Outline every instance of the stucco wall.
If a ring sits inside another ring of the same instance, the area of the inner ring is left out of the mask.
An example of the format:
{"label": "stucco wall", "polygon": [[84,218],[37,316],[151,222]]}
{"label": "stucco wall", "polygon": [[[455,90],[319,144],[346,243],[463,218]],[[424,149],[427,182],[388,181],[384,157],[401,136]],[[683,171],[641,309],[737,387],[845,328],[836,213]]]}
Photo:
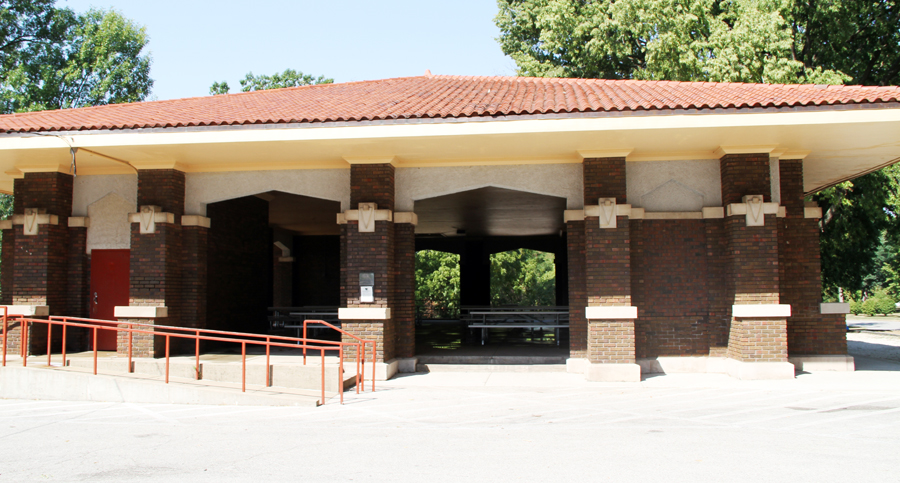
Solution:
{"label": "stucco wall", "polygon": [[291,170],[203,173],[186,173],[186,184],[185,214],[206,216],[207,204],[272,191],[276,191],[342,202],[341,209],[348,210],[350,195],[350,170],[331,169],[329,170]]}
{"label": "stucco wall", "polygon": [[73,194],[73,216],[88,216],[91,220],[87,233],[87,249],[89,253],[95,249],[130,249],[130,226],[127,215],[137,211],[137,174],[133,175],[108,175],[78,176],[74,179]]}
{"label": "stucco wall", "polygon": [[690,212],[701,211],[702,207],[722,206],[719,160],[680,160],[678,161],[646,162],[626,162],[627,190],[627,200],[632,206],[643,208],[648,212]]}
{"label": "stucco wall", "polygon": [[413,168],[397,168],[395,176],[395,211],[414,211],[414,201],[486,187],[495,187],[566,198],[568,209],[579,209],[583,207],[583,169],[581,164],[552,164],[546,165],[463,166],[457,167]]}

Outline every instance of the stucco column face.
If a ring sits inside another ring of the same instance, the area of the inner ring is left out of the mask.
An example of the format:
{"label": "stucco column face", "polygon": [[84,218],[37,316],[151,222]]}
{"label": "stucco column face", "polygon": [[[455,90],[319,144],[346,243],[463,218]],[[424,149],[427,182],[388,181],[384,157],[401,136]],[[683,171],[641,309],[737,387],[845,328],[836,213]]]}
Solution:
{"label": "stucco column face", "polygon": [[[369,223],[375,227],[370,231],[361,231],[359,220],[349,220],[342,231],[343,263],[342,271],[344,275],[342,308],[349,309],[341,312],[342,325],[344,329],[362,338],[377,341],[377,357],[379,361],[387,361],[396,357],[396,333],[393,315],[395,296],[395,229],[393,221],[373,219]],[[374,203],[376,210],[394,210],[394,167],[390,164],[352,164],[350,210],[360,210],[360,203]],[[371,298],[362,293],[362,287],[370,278],[371,273]],[[344,336],[346,343],[353,340]],[[344,353],[353,358],[354,353]]]}
{"label": "stucco column face", "polygon": [[[733,214],[724,218],[724,232],[729,270],[727,285],[729,298],[734,306],[743,305],[780,306],[778,250],[778,225],[775,214],[765,214],[762,225],[751,226],[744,214]],[[757,317],[737,318],[732,315],[727,356],[738,361],[787,362],[786,329],[785,318],[775,319]],[[769,154],[730,154],[722,157],[720,163],[722,199],[725,206],[742,203],[749,195],[762,195],[764,203],[771,201]],[[750,342],[756,334],[765,334],[765,342]]]}
{"label": "stucco column face", "polygon": [[791,305],[793,311],[787,321],[787,341],[789,356],[818,355],[847,355],[845,314],[822,314],[820,309],[821,295],[821,272],[818,217],[808,217],[803,194],[803,160],[779,160],[781,204],[786,208],[785,218],[778,219],[780,293],[781,303]]}
{"label": "stucco column face", "polygon": [[[587,305],[587,357],[592,363],[613,364],[635,364],[634,312],[632,305],[631,254],[630,250],[631,230],[628,216],[617,216],[616,205],[626,204],[625,157],[612,158],[585,158],[584,163],[585,216],[583,221],[584,231],[584,295]],[[587,216],[591,205],[599,207],[599,216]],[[570,304],[580,294],[570,292]],[[579,247],[570,245],[570,258]],[[577,233],[569,244],[578,244]],[[570,267],[570,271],[577,271],[577,267]],[[637,369],[637,379],[641,375]],[[605,310],[613,307],[612,312]]]}

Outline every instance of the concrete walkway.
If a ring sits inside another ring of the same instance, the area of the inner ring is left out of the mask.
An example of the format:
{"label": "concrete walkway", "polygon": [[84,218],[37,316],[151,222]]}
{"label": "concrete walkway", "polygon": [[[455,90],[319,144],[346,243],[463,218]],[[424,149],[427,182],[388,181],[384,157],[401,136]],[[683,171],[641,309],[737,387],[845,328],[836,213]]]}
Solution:
{"label": "concrete walkway", "polygon": [[898,482],[897,451],[900,446],[900,362],[887,358],[900,344],[900,337],[851,334],[853,346],[871,349],[870,356],[859,355],[857,372],[802,374],[792,381],[737,381],[719,374],[652,376],[637,384],[589,383],[577,375],[562,373],[477,372],[473,373],[439,372],[409,375],[378,383],[376,393],[347,394],[347,404],[307,408],[193,406],[146,404],[0,400],[0,482],[7,481],[374,481],[409,482],[552,481],[735,481]]}

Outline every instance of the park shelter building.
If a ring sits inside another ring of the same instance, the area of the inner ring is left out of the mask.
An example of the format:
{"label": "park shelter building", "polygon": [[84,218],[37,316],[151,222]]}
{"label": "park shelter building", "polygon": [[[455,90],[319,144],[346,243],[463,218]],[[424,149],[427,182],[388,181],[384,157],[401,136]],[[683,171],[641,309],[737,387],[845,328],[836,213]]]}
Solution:
{"label": "park shelter building", "polygon": [[[847,353],[844,304],[822,304],[819,251],[820,208],[804,199],[810,193],[900,161],[900,87],[835,86],[447,76],[422,76],[0,116],[0,191],[14,193],[14,216],[2,223],[2,301],[13,313],[94,317],[203,328],[264,332],[269,305],[336,306],[345,329],[377,339],[381,377],[412,367],[415,359],[414,264],[416,248],[450,246],[461,255],[461,303],[479,306],[488,300],[486,261],[493,247],[537,247],[557,254],[557,302],[570,310],[568,368],[593,380],[638,381],[642,372],[724,372],[740,378],[793,378],[795,368],[853,370]],[[151,337],[138,345],[143,355],[159,355]],[[371,297],[361,296],[360,274],[370,274]],[[111,350],[123,344],[113,340],[100,342]]]}

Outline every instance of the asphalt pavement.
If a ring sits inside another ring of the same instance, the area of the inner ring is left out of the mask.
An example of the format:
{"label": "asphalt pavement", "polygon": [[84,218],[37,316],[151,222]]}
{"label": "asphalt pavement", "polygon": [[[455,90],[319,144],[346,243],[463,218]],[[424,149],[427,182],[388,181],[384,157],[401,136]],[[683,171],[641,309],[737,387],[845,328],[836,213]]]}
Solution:
{"label": "asphalt pavement", "polygon": [[0,482],[61,481],[121,482],[142,481],[388,481],[392,482],[567,481],[735,481],[898,482],[897,451],[900,446],[900,360],[891,359],[900,346],[900,336],[850,334],[851,350],[869,352],[857,356],[857,372],[800,374],[792,381],[738,381],[721,374],[658,375],[636,383],[590,383],[578,375],[554,372],[439,372],[409,375],[378,383],[376,393],[348,393],[344,406],[333,401],[319,408],[240,407],[113,403],[0,400]]}

